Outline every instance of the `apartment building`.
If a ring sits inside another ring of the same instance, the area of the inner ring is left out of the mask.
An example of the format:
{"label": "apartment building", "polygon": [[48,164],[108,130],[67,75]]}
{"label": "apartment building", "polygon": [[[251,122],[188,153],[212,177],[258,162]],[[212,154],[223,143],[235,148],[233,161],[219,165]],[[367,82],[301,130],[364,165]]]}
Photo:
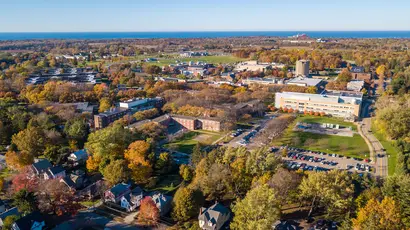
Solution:
{"label": "apartment building", "polygon": [[360,116],[362,102],[363,98],[363,94],[356,92],[342,92],[334,91],[332,92],[327,92],[320,94],[312,94],[302,93],[288,92],[276,93],[275,102],[275,107],[279,109],[280,108],[285,108],[297,110],[301,112],[307,111],[320,112],[324,112],[325,114],[337,117],[341,117],[347,119],[352,119],[356,118]]}
{"label": "apartment building", "polygon": [[220,132],[222,128],[221,120],[217,118],[206,117],[192,117],[188,116],[176,115],[172,114],[174,115],[171,115],[172,121],[173,121],[185,128],[189,130],[194,130],[201,129],[205,130],[212,131]]}

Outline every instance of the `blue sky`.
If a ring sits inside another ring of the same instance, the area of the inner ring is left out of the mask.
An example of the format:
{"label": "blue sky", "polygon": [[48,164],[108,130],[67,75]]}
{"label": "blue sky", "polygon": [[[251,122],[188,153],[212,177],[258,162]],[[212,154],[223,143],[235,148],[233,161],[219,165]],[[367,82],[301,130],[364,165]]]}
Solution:
{"label": "blue sky", "polygon": [[0,32],[61,32],[112,31],[268,31],[294,31],[365,30],[410,30],[410,0],[345,0],[341,1],[323,0],[203,0],[71,0],[0,0]]}

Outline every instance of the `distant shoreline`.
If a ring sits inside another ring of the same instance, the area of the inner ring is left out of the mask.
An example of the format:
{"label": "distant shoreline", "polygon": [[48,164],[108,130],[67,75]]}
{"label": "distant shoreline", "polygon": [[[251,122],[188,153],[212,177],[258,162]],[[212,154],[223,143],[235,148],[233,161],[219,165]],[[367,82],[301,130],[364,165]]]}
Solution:
{"label": "distant shoreline", "polygon": [[62,39],[86,39],[90,40],[119,39],[149,39],[172,38],[176,39],[181,38],[216,38],[239,37],[287,37],[299,34],[306,34],[312,38],[331,38],[335,39],[340,38],[371,38],[375,39],[380,38],[392,38],[403,39],[410,38],[410,31],[208,31],[186,32],[180,31],[182,32],[0,32],[0,41],[11,40]]}

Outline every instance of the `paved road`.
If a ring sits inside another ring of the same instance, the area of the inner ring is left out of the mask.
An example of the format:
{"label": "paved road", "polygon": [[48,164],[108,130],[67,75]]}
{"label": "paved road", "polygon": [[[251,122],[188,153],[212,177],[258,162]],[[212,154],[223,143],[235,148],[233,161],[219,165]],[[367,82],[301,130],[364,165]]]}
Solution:
{"label": "paved road", "polygon": [[[373,150],[373,155],[374,153],[373,159],[375,159],[376,163],[376,174],[377,176],[386,177],[388,176],[388,157],[382,145],[379,140],[375,137],[371,131],[371,118],[364,118],[363,117],[362,122],[360,127],[362,130],[363,135],[367,138],[370,143]],[[384,156],[382,157],[376,157],[380,154]]]}

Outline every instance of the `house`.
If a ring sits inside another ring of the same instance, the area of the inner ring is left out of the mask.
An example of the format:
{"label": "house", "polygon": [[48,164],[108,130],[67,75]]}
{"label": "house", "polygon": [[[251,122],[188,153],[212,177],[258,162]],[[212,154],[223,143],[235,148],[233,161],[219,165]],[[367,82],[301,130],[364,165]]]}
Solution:
{"label": "house", "polygon": [[143,198],[143,192],[141,188],[140,187],[136,187],[129,193],[121,197],[121,207],[125,208],[128,212],[130,212],[134,210],[138,207],[139,207]]}
{"label": "house", "polygon": [[46,224],[44,218],[40,212],[34,212],[32,213],[27,215],[19,219],[12,224],[12,230],[39,230],[46,229]]}
{"label": "house", "polygon": [[161,216],[163,216],[167,214],[171,209],[172,207],[172,198],[171,196],[167,196],[161,193],[158,193],[151,196],[151,197],[154,202],[159,210]]}
{"label": "house", "polygon": [[61,166],[57,165],[57,166],[52,167],[47,170],[45,174],[44,172],[44,179],[46,180],[51,179],[64,178],[66,175],[65,169]]}
{"label": "house", "polygon": [[130,187],[132,187],[128,184],[122,183],[116,185],[110,189],[106,190],[104,194],[104,200],[106,201],[110,201],[114,203],[118,203],[120,202],[122,197],[130,193],[131,192]]}
{"label": "house", "polygon": [[0,215],[0,227],[2,227],[4,223],[4,221],[6,217],[15,215],[18,216],[19,214],[17,207],[14,207],[12,208],[2,212]]}
{"label": "house", "polygon": [[83,163],[88,159],[88,155],[85,149],[83,149],[72,153],[69,155],[68,160],[74,163],[81,164],[79,163]]}
{"label": "house", "polygon": [[88,181],[88,180],[85,175],[84,171],[80,170],[78,170],[75,172],[70,174],[65,177],[60,179],[60,182],[65,184],[72,190],[77,190],[84,187]]}
{"label": "house", "polygon": [[218,203],[215,203],[215,204],[208,208],[201,207],[199,215],[198,217],[199,223],[199,225],[201,229],[212,230],[217,230],[222,229],[222,227],[226,225],[229,220],[231,215],[229,210],[224,206]]}
{"label": "house", "polygon": [[46,173],[47,170],[52,167],[52,165],[48,160],[42,159],[44,160],[40,160],[35,163],[32,164],[31,167],[34,173],[34,174],[38,176],[43,174]]}

